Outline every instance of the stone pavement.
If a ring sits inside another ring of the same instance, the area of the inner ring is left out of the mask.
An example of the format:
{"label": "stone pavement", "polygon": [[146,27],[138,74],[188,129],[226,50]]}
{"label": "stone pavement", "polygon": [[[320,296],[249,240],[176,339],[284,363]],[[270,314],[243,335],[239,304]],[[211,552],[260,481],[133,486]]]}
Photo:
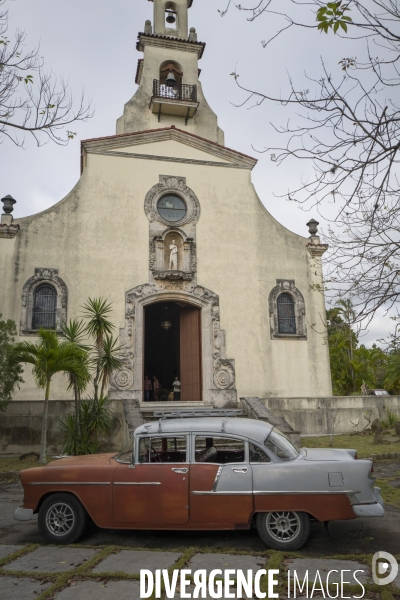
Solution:
{"label": "stone pavement", "polygon": [[[352,580],[353,573],[358,570],[357,579],[366,589],[365,598],[381,599],[382,588],[373,584],[370,564],[371,556],[361,555],[355,560],[354,556],[320,558],[306,557],[297,553],[279,553],[269,550],[257,553],[228,551],[202,551],[195,548],[171,551],[125,549],[113,546],[91,548],[78,546],[59,547],[30,545],[26,546],[0,545],[0,599],[5,600],[114,600],[140,600],[139,574],[141,569],[147,569],[153,572],[157,569],[169,569],[171,574],[174,569],[203,569],[209,574],[211,570],[241,569],[246,575],[248,569],[252,569],[254,576],[259,569],[279,569],[279,598],[287,598],[287,570],[296,571],[298,580],[302,581],[308,571],[309,592],[318,573],[326,592],[326,576],[329,571],[339,571],[330,575],[330,585],[340,582],[341,570],[345,573],[344,581],[356,586],[356,581]],[[400,573],[390,589],[393,594],[400,595]],[[362,590],[358,584],[357,591],[347,588],[347,596],[359,596]],[[267,577],[261,577],[261,590],[267,593]],[[178,586],[174,599],[182,598]],[[187,593],[193,594],[193,587],[188,586]],[[333,598],[336,588],[329,587]],[[313,598],[321,597],[317,590]],[[297,597],[305,595],[298,592]]]}

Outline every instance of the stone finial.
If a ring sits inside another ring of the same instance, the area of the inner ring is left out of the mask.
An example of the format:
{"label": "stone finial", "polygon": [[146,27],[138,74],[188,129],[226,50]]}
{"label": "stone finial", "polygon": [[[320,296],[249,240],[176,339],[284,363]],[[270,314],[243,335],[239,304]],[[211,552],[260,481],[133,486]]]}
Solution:
{"label": "stone finial", "polygon": [[1,199],[1,201],[3,204],[3,209],[5,214],[11,214],[15,208],[13,206],[16,202],[15,198],[14,200],[11,195],[8,195]]}
{"label": "stone finial", "polygon": [[307,225],[309,229],[309,233],[313,236],[317,235],[319,222],[313,219],[312,219],[305,225]]}
{"label": "stone finial", "polygon": [[152,24],[150,20],[146,20],[145,22],[144,31],[145,34],[152,34]]}
{"label": "stone finial", "polygon": [[193,42],[197,42],[198,41],[196,29],[193,27],[191,27],[190,30],[189,37],[189,41]]}

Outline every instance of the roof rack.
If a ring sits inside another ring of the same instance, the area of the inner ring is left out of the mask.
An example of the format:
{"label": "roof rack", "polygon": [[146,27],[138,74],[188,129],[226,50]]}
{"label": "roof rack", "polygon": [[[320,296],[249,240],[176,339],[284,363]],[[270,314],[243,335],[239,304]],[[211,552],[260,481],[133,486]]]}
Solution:
{"label": "roof rack", "polygon": [[235,417],[240,416],[244,414],[242,410],[238,409],[181,409],[183,410],[161,411],[154,411],[154,417],[159,419],[180,418],[207,417]]}

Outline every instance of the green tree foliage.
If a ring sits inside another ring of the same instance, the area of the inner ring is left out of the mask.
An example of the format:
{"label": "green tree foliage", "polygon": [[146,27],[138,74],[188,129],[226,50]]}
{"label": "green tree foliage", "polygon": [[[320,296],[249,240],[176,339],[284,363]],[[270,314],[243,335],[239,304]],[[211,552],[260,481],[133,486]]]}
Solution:
{"label": "green tree foliage", "polygon": [[45,399],[43,412],[40,456],[39,462],[46,465],[47,442],[48,408],[51,382],[54,375],[58,373],[73,374],[79,382],[88,378],[87,366],[84,359],[85,352],[74,343],[67,341],[60,341],[55,331],[49,330],[40,330],[37,343],[26,341],[17,343],[14,348],[13,357],[20,363],[27,363],[32,365],[32,372],[38,387],[45,389]]}
{"label": "green tree foliage", "polygon": [[85,312],[82,318],[88,320],[75,320],[63,326],[63,336],[80,347],[85,352],[85,364],[90,367],[93,376],[89,375],[89,379],[93,381],[94,391],[93,397],[81,401],[81,394],[86,388],[89,381],[77,381],[74,374],[70,374],[70,388],[75,390],[75,414],[68,415],[59,421],[63,436],[63,450],[69,454],[90,454],[98,451],[99,445],[98,437],[106,433],[112,427],[113,421],[106,392],[112,372],[120,370],[123,365],[123,346],[118,346],[118,340],[112,336],[112,331],[116,326],[108,319],[113,307],[103,298],[89,298],[83,308]]}
{"label": "green tree foliage", "polygon": [[[386,384],[388,357],[385,352],[374,344],[371,348],[366,348],[364,344],[359,345],[359,339],[353,328],[357,320],[357,316],[350,300],[340,299],[335,307],[327,311],[328,333],[328,338],[333,391],[334,395],[345,396],[360,393],[363,383],[368,389],[383,388]],[[399,382],[400,380],[400,368],[399,370]]]}
{"label": "green tree foliage", "polygon": [[23,383],[22,375],[23,371],[22,367],[15,359],[13,353],[14,341],[17,334],[16,325],[14,321],[10,320],[5,321],[1,320],[2,315],[0,313],[0,410],[4,410],[12,398],[12,394],[15,388],[19,383]]}

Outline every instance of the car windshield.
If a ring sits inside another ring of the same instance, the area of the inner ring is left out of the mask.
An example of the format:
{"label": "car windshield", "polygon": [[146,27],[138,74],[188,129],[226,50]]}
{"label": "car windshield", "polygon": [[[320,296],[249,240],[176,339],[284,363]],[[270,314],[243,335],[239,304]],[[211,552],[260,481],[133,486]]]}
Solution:
{"label": "car windshield", "polygon": [[127,444],[123,448],[118,455],[114,456],[115,460],[119,461],[117,462],[129,463],[132,461],[133,451],[133,438],[131,438]]}
{"label": "car windshield", "polygon": [[273,428],[270,434],[267,438],[264,443],[267,449],[271,450],[278,458],[285,461],[289,461],[295,459],[299,454],[298,450],[293,445],[281,432],[274,428]]}

